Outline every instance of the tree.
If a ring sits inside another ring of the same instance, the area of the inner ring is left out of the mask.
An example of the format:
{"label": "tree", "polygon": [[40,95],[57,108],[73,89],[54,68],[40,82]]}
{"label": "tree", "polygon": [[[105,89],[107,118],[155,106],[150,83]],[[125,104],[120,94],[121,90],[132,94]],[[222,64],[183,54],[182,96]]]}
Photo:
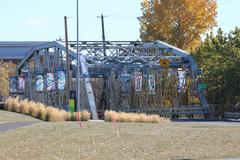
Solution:
{"label": "tree", "polygon": [[227,36],[220,28],[215,36],[213,33],[208,34],[206,38],[203,43],[199,46],[194,54],[198,64],[203,71],[203,79],[208,85],[208,99],[210,103],[217,104],[221,104],[221,106],[229,106],[226,108],[222,108],[222,110],[226,110],[230,111],[235,109],[231,107],[239,105],[240,101],[240,57],[240,29],[236,28],[235,30],[230,32]]}
{"label": "tree", "polygon": [[0,81],[0,96],[6,96],[8,93],[8,72],[6,68],[4,66],[2,62],[0,62],[0,74],[1,72]]}
{"label": "tree", "polygon": [[139,19],[141,27],[140,28],[140,32],[142,40],[147,41],[160,40],[165,41],[180,48],[188,50],[194,50],[196,46],[200,43],[201,35],[207,31],[211,28],[216,25],[216,20],[215,20],[217,12],[216,11],[217,7],[216,0],[150,0],[142,0],[142,7],[143,15]]}
{"label": "tree", "polygon": [[11,62],[7,63],[5,63],[1,61],[0,62],[0,74],[1,72],[0,81],[0,98],[8,95],[9,91],[8,93],[9,87],[9,83],[8,79],[10,75],[11,76],[15,75],[15,69],[16,65]]}

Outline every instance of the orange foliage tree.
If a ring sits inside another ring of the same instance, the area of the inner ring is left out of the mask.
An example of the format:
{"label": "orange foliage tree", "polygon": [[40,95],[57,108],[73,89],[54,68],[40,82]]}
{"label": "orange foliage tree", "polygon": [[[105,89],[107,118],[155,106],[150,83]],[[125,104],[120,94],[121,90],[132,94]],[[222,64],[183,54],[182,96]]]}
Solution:
{"label": "orange foliage tree", "polygon": [[216,25],[217,5],[216,0],[149,0],[142,0],[142,7],[143,15],[139,19],[141,27],[140,28],[140,32],[142,40],[147,41],[160,40],[165,41],[180,48],[185,49],[190,51],[195,49],[201,40],[201,35]]}

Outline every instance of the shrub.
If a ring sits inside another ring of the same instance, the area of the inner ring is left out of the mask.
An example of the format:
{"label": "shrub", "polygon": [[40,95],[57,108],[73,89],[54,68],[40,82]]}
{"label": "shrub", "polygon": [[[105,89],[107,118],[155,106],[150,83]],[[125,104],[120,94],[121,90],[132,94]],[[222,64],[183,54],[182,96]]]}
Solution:
{"label": "shrub", "polygon": [[20,101],[20,113],[22,113],[28,115],[29,115],[30,108],[29,103],[29,101],[25,99],[26,100]]}
{"label": "shrub", "polygon": [[81,111],[81,121],[89,121],[90,119],[91,114],[87,111],[85,109],[82,113]]}
{"label": "shrub", "polygon": [[53,107],[47,107],[46,110],[46,120],[52,122],[56,122],[65,121],[64,113],[58,109]]}
{"label": "shrub", "polygon": [[116,120],[117,118],[118,120],[117,116],[117,112],[113,111],[105,111],[104,116],[105,121],[110,122],[112,122]]}
{"label": "shrub", "polygon": [[148,123],[158,123],[169,122],[169,120],[170,119],[161,117],[158,115],[147,115],[144,113],[129,113],[121,112],[109,111],[105,111],[104,117],[105,121],[110,122],[116,121],[117,122],[131,122]]}
{"label": "shrub", "polygon": [[37,118],[42,120],[45,121],[46,121],[46,108],[44,104],[40,103],[38,103],[38,117]]}
{"label": "shrub", "polygon": [[72,112],[69,112],[70,120],[71,121],[77,121],[77,117],[76,112],[70,113]]}
{"label": "shrub", "polygon": [[16,112],[20,112],[20,108],[19,97],[14,97],[16,98],[12,97],[9,97],[5,102],[4,109],[10,111]]}
{"label": "shrub", "polygon": [[61,109],[60,112],[60,113],[63,117],[64,121],[69,121],[70,119],[69,112],[65,112],[67,111]]}
{"label": "shrub", "polygon": [[13,98],[9,97],[10,98],[7,98],[4,104],[4,110],[8,110],[8,111],[13,109],[9,109],[12,107],[12,102]]}
{"label": "shrub", "polygon": [[39,108],[38,103],[36,103],[32,101],[31,101],[28,103],[29,107],[29,115],[35,118],[38,118],[39,116]]}
{"label": "shrub", "polygon": [[19,97],[15,97],[17,98],[12,98],[12,106],[10,111],[16,112],[20,112],[20,108]]}
{"label": "shrub", "polygon": [[[91,116],[91,115],[88,111],[84,110],[83,112],[80,112],[80,115],[81,121],[89,121]],[[74,121],[78,121],[78,112],[72,112],[74,113],[68,112],[70,113],[66,113],[68,114],[68,118],[65,120]]]}

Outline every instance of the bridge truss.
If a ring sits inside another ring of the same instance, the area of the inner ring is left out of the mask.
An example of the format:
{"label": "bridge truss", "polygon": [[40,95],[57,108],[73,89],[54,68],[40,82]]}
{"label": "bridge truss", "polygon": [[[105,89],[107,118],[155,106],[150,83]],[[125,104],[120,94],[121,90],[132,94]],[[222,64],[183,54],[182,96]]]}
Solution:
{"label": "bridge truss", "polygon": [[[118,111],[157,113],[162,115],[185,114],[183,115],[198,114],[209,114],[211,111],[209,106],[205,97],[205,90],[199,90],[199,84],[201,84],[201,73],[198,69],[195,61],[189,53],[161,41],[149,42],[148,43],[136,41],[109,41],[105,42],[95,41],[82,41],[79,43],[81,71],[81,91],[81,109],[90,109],[95,120],[98,115],[102,115],[105,110],[110,109]],[[18,76],[25,78],[25,88],[22,96],[36,101],[40,101],[48,105],[52,105],[61,108],[66,108],[67,104],[66,95],[66,87],[59,88],[59,71],[66,71],[66,50],[62,42],[50,42],[34,47],[33,49],[18,66]],[[77,60],[76,51],[77,46],[76,42],[69,42],[71,67],[70,74],[70,90],[76,91],[76,76],[77,68],[76,64]],[[35,85],[39,85],[39,79],[43,84],[43,88],[38,89]],[[47,83],[52,83],[55,87],[50,89]]]}

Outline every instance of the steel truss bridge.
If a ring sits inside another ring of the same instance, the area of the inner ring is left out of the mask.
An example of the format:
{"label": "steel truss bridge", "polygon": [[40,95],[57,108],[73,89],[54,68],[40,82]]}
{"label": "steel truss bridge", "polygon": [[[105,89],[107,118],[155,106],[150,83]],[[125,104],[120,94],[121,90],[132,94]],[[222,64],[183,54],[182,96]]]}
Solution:
{"label": "steel truss bridge", "polygon": [[[205,90],[199,90],[198,86],[201,82],[201,72],[197,67],[196,63],[192,56],[187,52],[161,41],[148,42],[132,41],[83,41],[79,42],[80,58],[79,57],[80,65],[81,84],[80,95],[81,109],[87,109],[92,112],[92,116],[95,120],[106,110],[110,109],[118,111],[156,113],[164,116],[183,115],[209,115],[212,111],[206,99]],[[22,61],[17,67],[18,75],[25,78],[25,88],[22,97],[37,101],[60,108],[66,109],[68,105],[66,97],[66,87],[62,89],[56,87],[51,90],[47,85],[48,72],[53,74],[53,84],[58,87],[58,70],[66,71],[66,49],[63,42],[59,41],[55,41],[36,46],[32,50]],[[77,44],[75,41],[69,41],[69,53],[71,66],[69,75],[70,79],[70,91],[76,91],[77,56],[76,52]],[[42,75],[44,86],[42,90],[37,89],[39,75]]]}

